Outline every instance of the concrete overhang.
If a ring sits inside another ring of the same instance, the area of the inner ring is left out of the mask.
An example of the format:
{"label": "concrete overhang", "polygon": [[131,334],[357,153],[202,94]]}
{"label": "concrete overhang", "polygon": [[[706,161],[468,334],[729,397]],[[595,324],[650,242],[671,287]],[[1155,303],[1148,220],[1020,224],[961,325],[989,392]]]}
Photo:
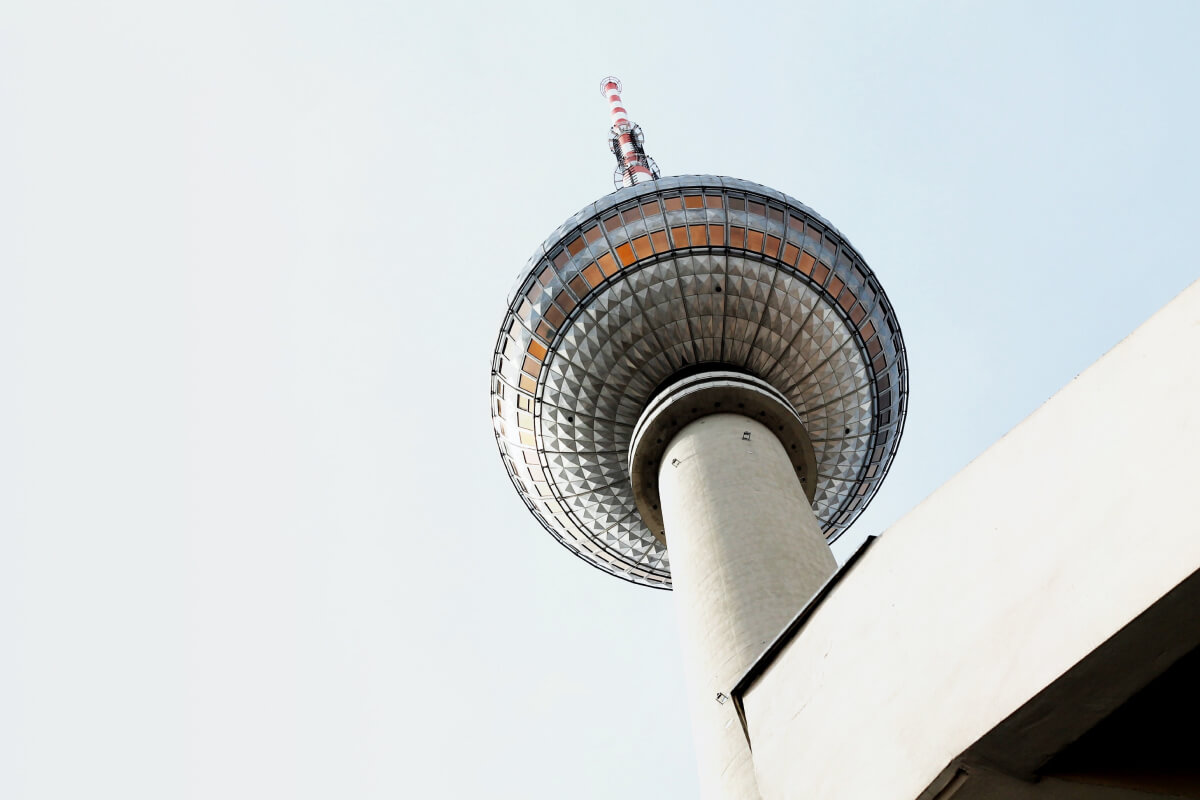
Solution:
{"label": "concrete overhang", "polygon": [[795,797],[954,800],[995,797],[1037,798],[1186,796],[1186,787],[1102,780],[1063,770],[1073,741],[1083,742],[1117,713],[1162,679],[1179,688],[1189,683],[1171,675],[1172,665],[1196,662],[1188,653],[1200,646],[1200,536],[1195,503],[1200,437],[1200,284],[1193,285],[889,530],[849,569],[843,569],[773,645],[731,693],[741,709],[763,798]]}
{"label": "concrete overhang", "polygon": [[1097,798],[1200,797],[1200,740],[1194,730],[1200,710],[1200,626],[1193,624],[1200,604],[1200,574],[1199,570],[965,750],[919,796],[919,800],[986,800],[990,798]]}

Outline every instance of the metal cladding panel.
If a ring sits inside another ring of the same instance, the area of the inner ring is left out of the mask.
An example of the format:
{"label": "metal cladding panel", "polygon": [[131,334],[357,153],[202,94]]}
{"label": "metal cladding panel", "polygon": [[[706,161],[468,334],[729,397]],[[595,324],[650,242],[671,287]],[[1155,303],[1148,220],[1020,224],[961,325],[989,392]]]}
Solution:
{"label": "metal cladding panel", "polygon": [[795,200],[759,184],[713,176],[682,176],[624,188],[584,208],[561,225],[528,262],[514,288],[492,361],[492,414],[502,460],[521,497],[538,520],[568,549],[601,569],[641,585],[669,588],[670,570],[666,549],[641,522],[627,474],[630,435],[653,390],[678,371],[698,364],[733,365],[765,379],[789,398],[804,422],[816,452],[818,481],[813,509],[829,541],[836,540],[863,510],[886,475],[902,430],[907,400],[907,365],[899,326],[883,291],[865,261],[829,223]]}

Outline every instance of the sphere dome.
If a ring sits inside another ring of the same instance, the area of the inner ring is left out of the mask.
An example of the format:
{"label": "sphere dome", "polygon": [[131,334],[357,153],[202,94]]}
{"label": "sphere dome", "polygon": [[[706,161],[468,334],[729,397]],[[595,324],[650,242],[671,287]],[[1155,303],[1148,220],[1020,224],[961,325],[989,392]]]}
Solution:
{"label": "sphere dome", "polygon": [[503,463],[521,498],[539,522],[569,550],[600,569],[641,585],[670,588],[668,549],[639,516],[628,471],[630,440],[640,415],[661,387],[691,370],[734,369],[763,380],[791,402],[811,440],[816,462],[813,510],[829,542],[836,540],[867,506],[889,469],[903,428],[907,402],[907,362],[901,332],[890,303],[864,259],[834,227],[794,198],[752,182],[716,176],[679,176],[623,188],[586,207],[562,224],[530,258],[513,290],[492,359],[492,420]]}

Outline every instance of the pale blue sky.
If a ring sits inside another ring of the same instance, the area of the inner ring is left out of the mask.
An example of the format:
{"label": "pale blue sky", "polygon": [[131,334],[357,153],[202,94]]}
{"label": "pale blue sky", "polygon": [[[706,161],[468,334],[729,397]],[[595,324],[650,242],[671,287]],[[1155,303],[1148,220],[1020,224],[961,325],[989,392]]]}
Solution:
{"label": "pale blue sky", "polygon": [[[489,361],[507,290],[533,248],[567,216],[612,187],[600,77],[620,75],[628,108],[666,174],[710,172],[761,181],[799,198],[836,224],[866,256],[890,294],[906,336],[911,368],[910,421],[889,481],[838,551],[900,517],[1196,277],[1200,5],[1156,3],[653,4],[209,3],[16,2],[0,11],[0,797],[21,798],[535,798],[694,797],[696,789],[670,594],[634,587],[583,565],[538,528],[508,484],[492,441],[487,398]],[[1145,419],[1146,436],[1170,436]]]}

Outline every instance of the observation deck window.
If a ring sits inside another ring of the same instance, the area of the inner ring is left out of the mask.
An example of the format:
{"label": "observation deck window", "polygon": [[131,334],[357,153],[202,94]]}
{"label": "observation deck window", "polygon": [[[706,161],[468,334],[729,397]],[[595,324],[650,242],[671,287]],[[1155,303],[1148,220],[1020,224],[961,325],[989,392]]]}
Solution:
{"label": "observation deck window", "polygon": [[598,266],[594,262],[584,269],[583,274],[585,278],[593,287],[598,286],[603,282],[603,276]]}
{"label": "observation deck window", "polygon": [[631,265],[635,260],[632,248],[630,244],[627,242],[619,245],[616,249],[618,259],[623,267]]}

